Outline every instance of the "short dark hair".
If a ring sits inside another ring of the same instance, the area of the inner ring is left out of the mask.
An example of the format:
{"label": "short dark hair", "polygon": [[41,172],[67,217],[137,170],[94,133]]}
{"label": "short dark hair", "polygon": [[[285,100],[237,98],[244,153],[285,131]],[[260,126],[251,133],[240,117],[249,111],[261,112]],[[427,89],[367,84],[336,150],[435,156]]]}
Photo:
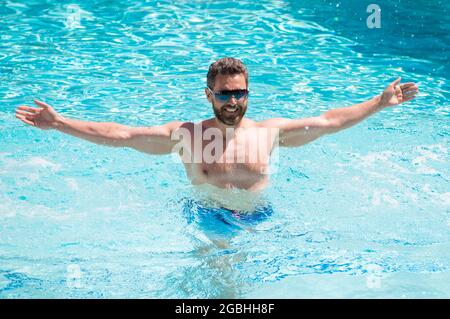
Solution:
{"label": "short dark hair", "polygon": [[228,75],[243,74],[245,77],[247,88],[248,86],[248,72],[246,67],[242,61],[238,59],[230,57],[226,57],[218,60],[211,64],[208,71],[207,76],[207,85],[210,89],[214,88],[216,78],[218,74],[224,75]]}

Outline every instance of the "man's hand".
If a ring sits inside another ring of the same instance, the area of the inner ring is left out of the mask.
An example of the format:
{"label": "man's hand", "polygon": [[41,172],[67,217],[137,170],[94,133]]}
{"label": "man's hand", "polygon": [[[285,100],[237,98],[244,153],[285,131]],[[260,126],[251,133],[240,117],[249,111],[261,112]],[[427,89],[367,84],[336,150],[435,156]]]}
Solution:
{"label": "man's hand", "polygon": [[20,119],[24,123],[31,125],[44,130],[55,128],[58,122],[61,117],[52,107],[45,103],[34,99],[34,103],[40,107],[36,108],[23,105],[19,106],[16,110],[16,118]]}
{"label": "man's hand", "polygon": [[381,107],[385,107],[397,105],[404,102],[408,101],[414,98],[416,94],[419,90],[415,83],[411,82],[399,84],[401,79],[400,77],[394,81],[389,85],[387,87],[384,91],[380,97],[379,103]]}

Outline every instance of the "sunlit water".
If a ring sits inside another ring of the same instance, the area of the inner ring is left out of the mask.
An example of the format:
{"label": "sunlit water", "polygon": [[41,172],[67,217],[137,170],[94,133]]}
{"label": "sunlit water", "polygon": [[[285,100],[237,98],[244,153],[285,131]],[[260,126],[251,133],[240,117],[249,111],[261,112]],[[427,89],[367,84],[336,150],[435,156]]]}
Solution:
{"label": "sunlit water", "polygon": [[[377,1],[382,10],[381,30],[366,27],[368,1],[303,1],[158,1],[57,1],[1,1],[0,106],[0,298],[45,297],[213,298],[218,297],[450,297],[449,93],[449,3],[442,1]],[[323,138],[301,148],[280,150],[279,164],[266,195],[275,211],[268,218],[223,235],[227,246],[212,244],[208,228],[186,217],[182,205],[192,192],[181,164],[174,162],[171,156],[150,156],[130,150],[102,147],[52,131],[40,131],[24,125],[14,117],[14,108],[37,97],[53,105],[63,116],[94,121],[112,121],[135,126],[160,124],[174,119],[195,121],[213,116],[203,92],[207,68],[211,62],[226,55],[241,58],[249,66],[251,94],[248,117],[258,120],[273,117],[295,118],[313,116],[331,108],[346,106],[371,98],[398,76],[418,83],[421,92],[415,101],[379,113],[354,128]]]}

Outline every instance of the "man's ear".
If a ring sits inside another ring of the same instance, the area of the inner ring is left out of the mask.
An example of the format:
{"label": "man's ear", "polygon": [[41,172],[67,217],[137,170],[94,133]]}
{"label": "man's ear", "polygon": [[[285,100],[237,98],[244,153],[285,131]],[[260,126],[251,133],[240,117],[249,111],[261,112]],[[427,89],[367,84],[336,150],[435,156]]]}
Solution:
{"label": "man's ear", "polygon": [[205,88],[205,93],[207,98],[210,103],[212,103],[212,99],[211,92],[208,88]]}

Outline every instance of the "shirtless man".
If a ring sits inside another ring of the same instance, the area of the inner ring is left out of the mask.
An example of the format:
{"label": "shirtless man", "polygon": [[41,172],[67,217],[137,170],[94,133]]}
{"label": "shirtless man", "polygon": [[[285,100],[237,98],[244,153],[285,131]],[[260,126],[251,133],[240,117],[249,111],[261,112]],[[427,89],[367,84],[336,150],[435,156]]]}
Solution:
{"label": "shirtless man", "polygon": [[[267,185],[269,176],[267,170],[271,153],[275,146],[294,147],[303,145],[327,134],[334,133],[354,125],[380,110],[413,99],[418,91],[418,87],[413,83],[400,84],[400,78],[389,84],[382,94],[362,103],[347,107],[330,110],[319,116],[301,119],[272,118],[259,122],[244,118],[248,103],[248,72],[242,61],[232,58],[223,58],[211,64],[207,76],[206,96],[216,116],[198,123],[174,121],[160,126],[144,127],[131,127],[115,123],[105,123],[89,122],[65,118],[59,114],[48,104],[35,100],[38,107],[19,106],[16,112],[16,117],[25,123],[41,129],[54,129],[94,143],[116,147],[126,147],[151,154],[160,154],[179,153],[182,159],[188,176],[194,185],[211,185],[214,190],[208,194],[219,194],[218,198],[228,198],[230,202],[242,201],[247,198],[247,194],[261,190]],[[246,190],[245,195],[241,192],[223,195],[228,190]],[[210,146],[212,142],[216,143],[214,148]]]}

